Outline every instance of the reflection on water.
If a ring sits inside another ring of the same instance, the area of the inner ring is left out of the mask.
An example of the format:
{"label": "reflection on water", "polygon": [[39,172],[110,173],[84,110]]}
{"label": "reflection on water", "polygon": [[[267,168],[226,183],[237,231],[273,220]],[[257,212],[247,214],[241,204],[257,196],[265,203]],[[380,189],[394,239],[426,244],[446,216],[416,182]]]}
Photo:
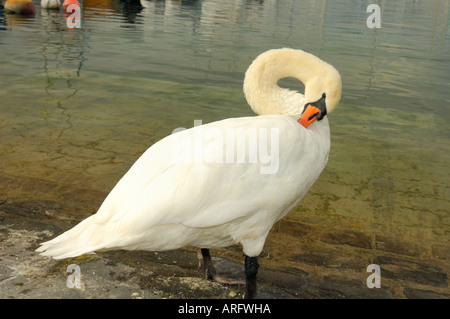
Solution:
{"label": "reflection on water", "polygon": [[[92,199],[83,216],[93,212],[106,194],[140,154],[150,145],[179,127],[191,127],[196,118],[204,123],[229,117],[252,115],[241,92],[244,72],[254,57],[266,49],[285,46],[300,48],[315,54],[336,66],[343,76],[343,104],[330,118],[332,133],[332,149],[326,170],[303,202],[276,227],[269,238],[265,252],[273,258],[293,262],[306,260],[299,252],[306,249],[328,251],[330,247],[339,247],[351,254],[358,248],[404,256],[448,261],[450,248],[448,199],[449,119],[450,60],[449,1],[399,1],[382,3],[382,25],[380,29],[370,29],[365,25],[367,3],[358,1],[155,1],[84,0],[81,29],[68,29],[62,13],[38,9],[36,17],[31,19],[0,12],[0,176],[46,181],[52,187],[24,192],[19,188],[0,187],[12,201],[31,199],[50,199],[64,202],[73,196]],[[85,189],[94,195],[85,197]]]}

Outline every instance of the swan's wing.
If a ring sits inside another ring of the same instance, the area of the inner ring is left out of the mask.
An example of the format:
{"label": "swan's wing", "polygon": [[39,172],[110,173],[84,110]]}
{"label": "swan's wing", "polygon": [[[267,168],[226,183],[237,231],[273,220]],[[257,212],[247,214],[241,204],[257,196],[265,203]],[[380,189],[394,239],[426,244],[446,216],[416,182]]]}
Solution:
{"label": "swan's wing", "polygon": [[[297,153],[301,151],[302,146],[285,145],[286,141],[299,141],[307,139],[307,132],[289,116],[268,116],[233,119],[221,121],[183,131],[165,138],[148,149],[119,182],[105,200],[95,218],[97,223],[117,223],[117,229],[125,229],[135,232],[143,231],[154,225],[173,224],[182,224],[193,227],[207,227],[220,225],[260,210],[280,209],[276,205],[281,205],[286,197],[296,197],[292,194],[294,185],[300,184],[296,177],[302,169],[288,164],[290,158],[298,159]],[[247,153],[247,159],[237,158],[239,149],[249,149],[249,141],[256,132],[258,138],[265,129],[267,134],[272,130],[277,131],[278,157],[272,159],[280,166],[274,174],[263,174],[261,169],[264,165],[259,159],[254,163],[248,163],[255,160]],[[233,146],[235,150],[234,161],[228,153]],[[221,149],[224,163],[216,163],[220,158]],[[236,139],[237,135],[242,136],[243,132],[247,139]],[[295,168],[291,173],[286,167]],[[231,163],[226,163],[228,154]],[[241,160],[245,163],[235,163]]]}

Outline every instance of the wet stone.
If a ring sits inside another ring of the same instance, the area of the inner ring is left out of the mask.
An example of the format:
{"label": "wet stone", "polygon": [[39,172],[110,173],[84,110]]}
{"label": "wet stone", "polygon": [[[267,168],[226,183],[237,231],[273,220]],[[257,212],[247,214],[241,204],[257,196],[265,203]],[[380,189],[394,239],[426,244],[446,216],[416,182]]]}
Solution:
{"label": "wet stone", "polygon": [[371,237],[363,233],[355,231],[345,231],[335,230],[335,231],[327,233],[322,236],[321,240],[328,243],[340,245],[347,245],[356,247],[361,248],[370,249],[372,245],[371,244]]}
{"label": "wet stone", "polygon": [[282,232],[284,234],[293,236],[298,238],[306,235],[311,231],[312,227],[306,224],[297,222],[291,222],[287,220],[281,220],[278,224],[274,226],[274,231],[278,232]]}
{"label": "wet stone", "polygon": [[374,259],[374,263],[380,265],[382,277],[397,280],[401,280],[422,285],[427,285],[437,287],[445,288],[448,286],[447,281],[447,274],[444,269],[438,266],[426,264],[422,262],[418,261],[413,258],[402,258],[386,256],[379,256]]}
{"label": "wet stone", "polygon": [[[47,239],[50,235],[54,234],[58,234],[62,232],[61,228],[57,226],[34,220],[30,220],[26,218],[19,216],[14,216],[6,214],[0,211],[0,225],[4,225],[8,229],[22,230],[40,232],[42,233],[41,236],[42,239]],[[5,236],[0,234],[0,239]],[[6,232],[6,229],[2,230]]]}
{"label": "wet stone", "polygon": [[13,270],[8,267],[4,266],[0,264],[0,283],[4,280],[11,277],[13,272]]}
{"label": "wet stone", "polygon": [[397,280],[402,280],[411,282],[423,285],[428,285],[438,287],[447,287],[447,274],[442,272],[432,271],[413,270],[407,269],[397,269],[393,271],[391,270],[383,269],[381,266],[381,270],[383,278],[387,278]]}
{"label": "wet stone", "polygon": [[300,254],[294,255],[289,258],[289,260],[308,264],[318,266],[330,266],[332,263],[329,256],[327,255],[322,254],[318,253],[303,253],[305,254]]}
{"label": "wet stone", "polygon": [[277,272],[269,270],[263,269],[258,272],[258,276],[265,281],[274,285],[281,287],[290,291],[295,291],[300,292],[307,286],[308,282],[307,277],[307,273],[300,270],[295,270],[295,273],[287,272]]}
{"label": "wet stone", "polygon": [[[0,231],[0,242],[1,242],[7,239],[8,235],[8,230],[5,228],[1,228]],[[0,221],[1,223],[1,219]]]}
{"label": "wet stone", "polygon": [[406,288],[402,291],[406,297],[410,299],[448,299],[450,298],[450,294],[443,294],[431,291],[424,290],[411,288]]}
{"label": "wet stone", "polygon": [[320,295],[326,298],[335,298],[368,299],[381,299],[379,298],[387,299],[394,298],[393,294],[389,290],[381,288],[377,289],[370,289],[366,287],[355,287],[350,285],[346,285],[340,282],[324,281],[318,287],[320,291]]}
{"label": "wet stone", "polygon": [[436,273],[445,273],[443,268],[438,266],[424,263],[416,259],[412,258],[401,258],[386,256],[380,256],[374,259],[374,260],[380,264],[388,264],[395,265],[400,267],[414,269],[418,269],[425,272]]}
{"label": "wet stone", "polygon": [[51,219],[49,218],[58,214],[54,212],[60,211],[62,208],[60,204],[54,202],[48,201],[26,201],[22,202],[17,202],[4,205],[1,208],[1,210],[8,214],[21,216],[32,219],[42,218]]}
{"label": "wet stone", "polygon": [[376,235],[375,240],[376,249],[397,254],[406,255],[408,256],[419,257],[420,251],[417,244],[409,242],[380,235]]}
{"label": "wet stone", "polygon": [[446,245],[436,244],[437,245],[432,245],[432,250],[433,256],[434,256],[440,259],[446,260],[450,260],[450,245]]}

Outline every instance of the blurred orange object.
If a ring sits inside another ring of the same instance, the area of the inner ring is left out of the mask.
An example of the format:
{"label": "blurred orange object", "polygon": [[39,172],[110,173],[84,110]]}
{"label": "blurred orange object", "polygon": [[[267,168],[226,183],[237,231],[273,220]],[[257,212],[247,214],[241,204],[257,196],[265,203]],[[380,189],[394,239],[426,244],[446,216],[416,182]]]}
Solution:
{"label": "blurred orange object", "polygon": [[64,0],[63,4],[63,8],[66,10],[68,6],[72,4],[80,6],[80,3],[76,0]]}
{"label": "blurred orange object", "polygon": [[26,15],[34,15],[36,12],[36,8],[34,4],[31,0],[7,0],[4,5],[5,10],[6,12],[15,13]]}

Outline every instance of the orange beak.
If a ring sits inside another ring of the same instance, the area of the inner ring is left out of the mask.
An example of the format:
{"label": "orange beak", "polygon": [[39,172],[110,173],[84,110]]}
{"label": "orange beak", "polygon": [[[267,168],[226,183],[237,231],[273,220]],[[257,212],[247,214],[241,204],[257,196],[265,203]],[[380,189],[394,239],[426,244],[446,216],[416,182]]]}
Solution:
{"label": "orange beak", "polygon": [[316,107],[310,104],[311,105],[308,105],[302,114],[301,117],[298,122],[306,128],[311,124],[317,119],[317,115],[321,113],[321,111]]}

